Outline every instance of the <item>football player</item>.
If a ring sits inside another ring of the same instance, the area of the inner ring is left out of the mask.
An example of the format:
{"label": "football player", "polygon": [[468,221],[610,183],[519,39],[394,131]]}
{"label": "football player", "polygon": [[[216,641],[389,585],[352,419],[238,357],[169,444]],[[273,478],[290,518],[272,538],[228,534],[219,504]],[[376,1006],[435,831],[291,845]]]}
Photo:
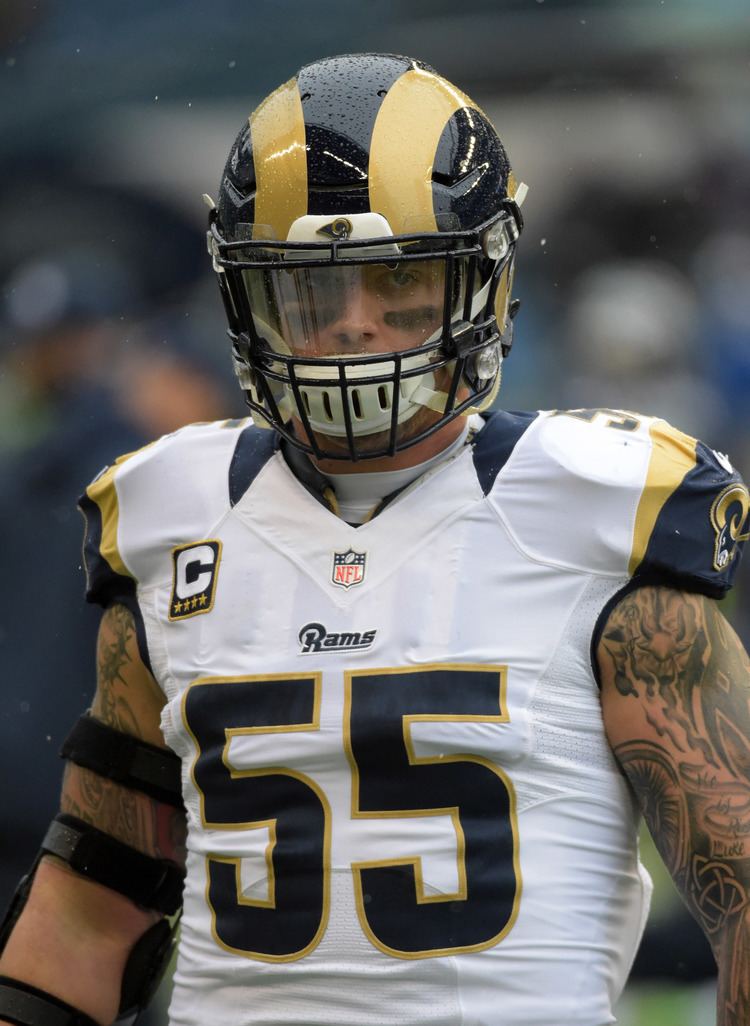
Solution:
{"label": "football player", "polygon": [[114,464],[90,485],[83,500],[88,597],[103,606],[96,701],[63,746],[68,765],[60,810],[6,920],[0,984],[0,1017],[19,1026],[88,1026],[135,1014],[146,1004],[169,950],[179,906],[183,921],[170,1015],[173,1026],[606,1026],[624,984],[647,916],[650,884],[638,860],[637,831],[642,813],[678,887],[712,944],[719,970],[717,1023],[734,1026],[750,1022],[750,720],[747,657],[716,603],[730,587],[747,533],[749,495],[727,458],[653,417],[606,409],[490,413],[512,341],[512,281],[524,193],[495,130],[472,99],[420,62],[394,55],[348,55],[311,63],[260,103],[233,145],[210,216],[208,243],[228,318],[234,363],[252,419],[190,426]]}

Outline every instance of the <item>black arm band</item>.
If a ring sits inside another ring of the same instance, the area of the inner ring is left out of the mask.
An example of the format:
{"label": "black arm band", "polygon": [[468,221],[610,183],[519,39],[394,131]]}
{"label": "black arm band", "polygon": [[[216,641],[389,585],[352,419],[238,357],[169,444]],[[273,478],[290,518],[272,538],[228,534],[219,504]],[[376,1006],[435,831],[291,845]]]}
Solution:
{"label": "black arm band", "polygon": [[47,992],[31,985],[6,976],[0,976],[0,1017],[18,1026],[98,1026],[95,1020],[86,1014]]}
{"label": "black arm band", "polygon": [[83,715],[77,722],[63,744],[60,755],[78,765],[125,786],[138,790],[157,800],[178,808],[182,808],[181,760],[174,752],[143,741],[134,736],[108,726],[90,715]]}
{"label": "black arm band", "polygon": [[66,862],[73,870],[86,878],[110,888],[128,898],[137,905],[170,915],[174,914],[181,906],[184,871],[173,862],[148,856],[73,816],[62,814],[53,819],[42,843],[42,851],[56,856]]}

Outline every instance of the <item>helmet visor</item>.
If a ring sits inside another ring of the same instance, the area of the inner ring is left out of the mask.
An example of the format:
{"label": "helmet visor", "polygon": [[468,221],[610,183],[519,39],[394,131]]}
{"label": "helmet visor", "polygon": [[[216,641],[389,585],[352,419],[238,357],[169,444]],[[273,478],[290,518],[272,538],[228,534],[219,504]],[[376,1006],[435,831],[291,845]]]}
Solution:
{"label": "helmet visor", "polygon": [[[271,266],[247,269],[241,272],[250,311],[258,334],[275,353],[313,359],[384,354],[417,348],[440,336],[445,311],[447,272],[445,259],[434,258],[372,263],[286,268],[278,262]],[[450,279],[449,317],[456,317],[462,306],[463,263],[456,259]]]}

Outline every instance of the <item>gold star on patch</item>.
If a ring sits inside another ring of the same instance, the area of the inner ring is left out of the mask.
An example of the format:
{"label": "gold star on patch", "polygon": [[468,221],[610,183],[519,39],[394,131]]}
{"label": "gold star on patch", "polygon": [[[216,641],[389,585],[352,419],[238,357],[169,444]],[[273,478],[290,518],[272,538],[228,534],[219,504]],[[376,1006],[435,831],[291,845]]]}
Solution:
{"label": "gold star on patch", "polygon": [[173,573],[171,594],[169,596],[168,619],[173,622],[197,615],[209,613],[212,608],[222,548],[220,540],[208,539],[177,546],[172,551]]}

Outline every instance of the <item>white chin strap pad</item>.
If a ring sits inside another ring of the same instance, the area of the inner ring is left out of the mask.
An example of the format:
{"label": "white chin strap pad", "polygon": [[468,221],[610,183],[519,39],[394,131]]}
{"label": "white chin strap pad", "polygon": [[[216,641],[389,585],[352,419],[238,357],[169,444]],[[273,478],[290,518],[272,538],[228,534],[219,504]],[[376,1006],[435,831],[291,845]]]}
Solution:
{"label": "white chin strap pad", "polygon": [[[387,361],[382,363],[364,363],[346,368],[352,433],[357,437],[371,434],[390,428],[392,416],[394,393],[394,382],[370,383],[369,378],[394,374],[395,364]],[[337,437],[347,435],[338,367],[298,367],[296,373],[299,389],[311,427],[317,432]],[[427,369],[424,373],[402,378],[399,387],[399,407],[397,422],[401,424],[407,421],[422,407],[426,406],[442,413],[445,407],[446,393],[434,390],[435,378],[434,371]],[[403,359],[402,370],[408,370],[425,365],[420,355]],[[285,404],[289,412],[293,412],[296,407],[291,387],[285,384]],[[331,379],[331,386],[318,383],[322,380]],[[316,383],[306,383],[306,378]]]}

